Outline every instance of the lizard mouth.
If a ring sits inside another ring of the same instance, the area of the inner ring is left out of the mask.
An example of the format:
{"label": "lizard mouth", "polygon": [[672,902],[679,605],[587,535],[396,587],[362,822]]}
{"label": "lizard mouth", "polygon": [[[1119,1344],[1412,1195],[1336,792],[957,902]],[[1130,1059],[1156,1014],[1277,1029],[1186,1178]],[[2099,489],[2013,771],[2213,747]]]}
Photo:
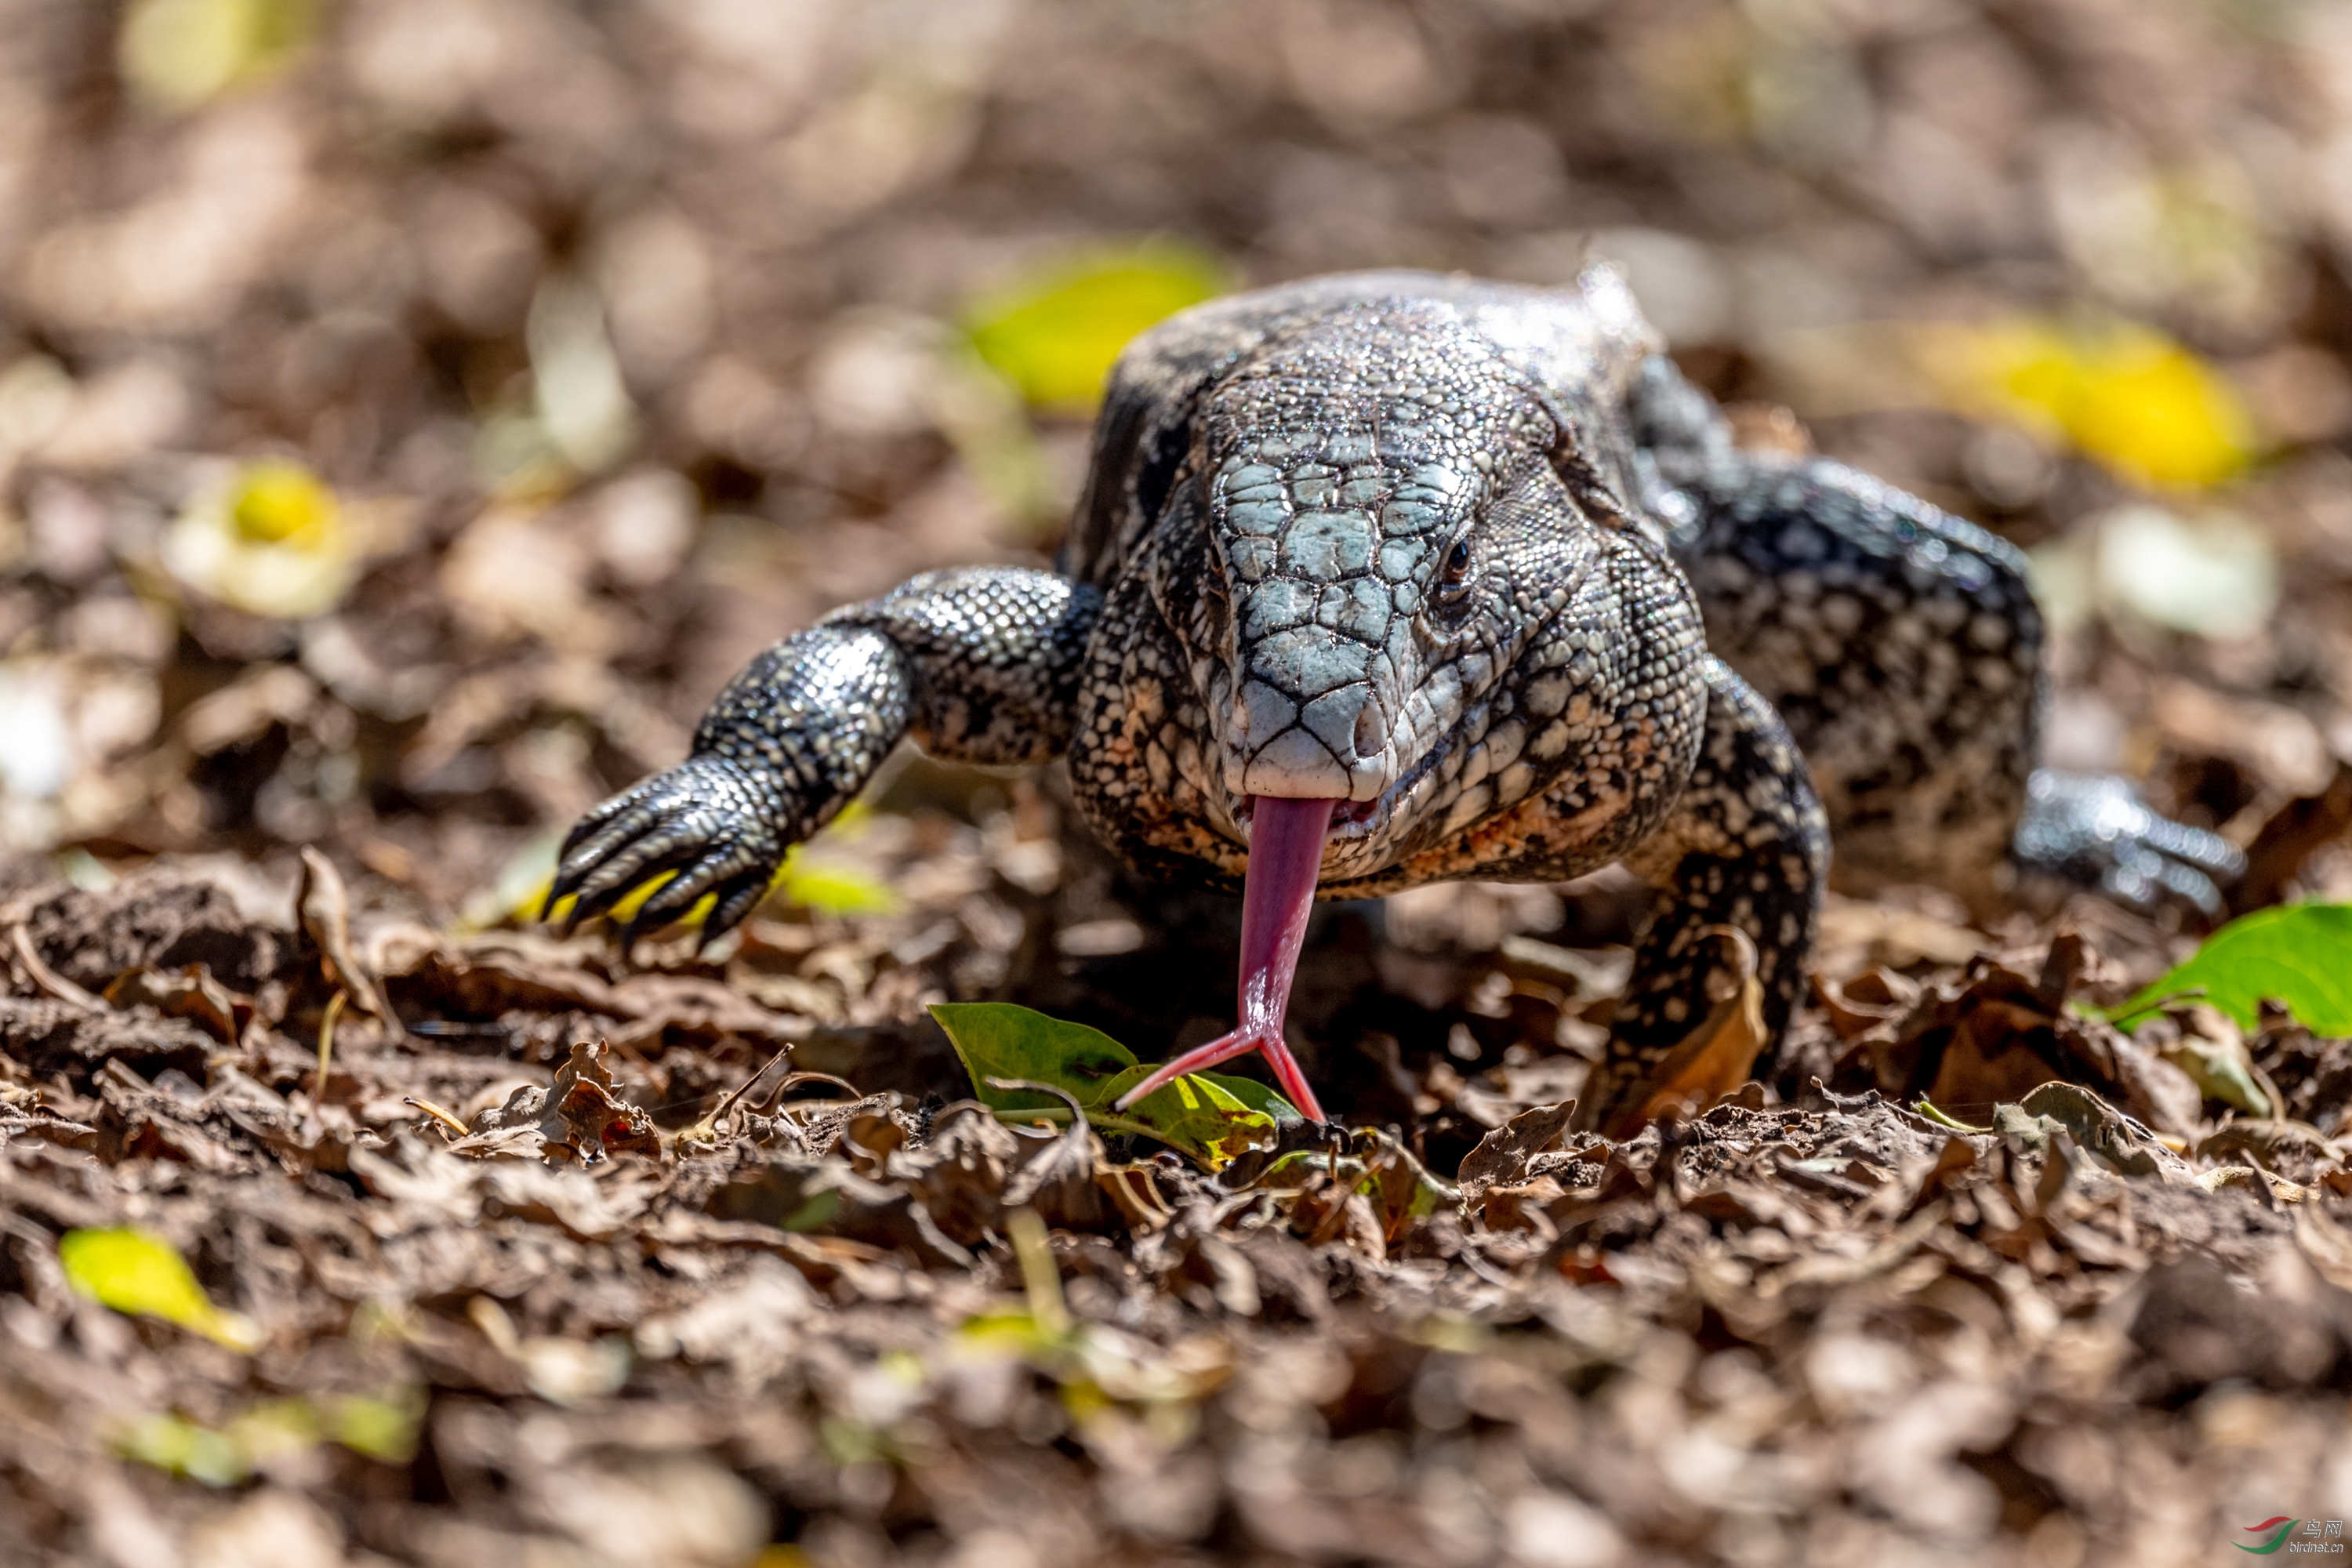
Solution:
{"label": "lizard mouth", "polygon": [[[1367,800],[1333,799],[1326,835],[1328,842],[1336,847],[1359,847],[1380,837],[1395,826],[1400,809],[1454,749],[1454,738],[1448,734],[1422,754],[1376,797]],[[1245,795],[1231,806],[1232,821],[1245,839],[1255,843],[1255,820],[1260,802],[1279,797]]]}
{"label": "lizard mouth", "polygon": [[[1394,802],[1393,789],[1374,799],[1360,801],[1335,798],[1328,801],[1331,808],[1326,834],[1327,839],[1333,842],[1367,837]],[[1255,841],[1255,824],[1261,801],[1284,799],[1280,797],[1244,796],[1232,810],[1233,821],[1253,845]]]}
{"label": "lizard mouth", "polygon": [[1318,1100],[1284,1038],[1285,1015],[1336,808],[1346,804],[1326,797],[1250,796],[1244,802],[1251,829],[1244,888],[1238,994],[1238,1026],[1233,1032],[1171,1060],[1127,1092],[1118,1103],[1121,1110],[1185,1073],[1200,1071],[1254,1049],[1262,1050],[1282,1088],[1300,1111],[1316,1121],[1325,1120]]}

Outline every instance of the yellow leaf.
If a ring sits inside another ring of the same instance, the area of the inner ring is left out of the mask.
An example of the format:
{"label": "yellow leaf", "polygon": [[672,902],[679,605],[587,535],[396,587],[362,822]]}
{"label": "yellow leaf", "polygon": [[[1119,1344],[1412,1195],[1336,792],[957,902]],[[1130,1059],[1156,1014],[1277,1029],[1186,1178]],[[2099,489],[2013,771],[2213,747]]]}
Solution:
{"label": "yellow leaf", "polygon": [[249,1467],[286,1458],[315,1447],[320,1436],[319,1412],[312,1403],[299,1396],[257,1403],[233,1419],[223,1432]]}
{"label": "yellow leaf", "polygon": [[1922,370],[1949,405],[1976,416],[2007,419],[2068,444],[2129,480],[2152,488],[2199,489],[2235,477],[2253,457],[2252,424],[2235,388],[2221,373],[2168,336],[2137,323],[2110,322],[2084,327],[2018,319],[1978,326],[1934,325],[1914,329],[1911,346]]}
{"label": "yellow leaf", "polygon": [[[804,855],[806,844],[793,847],[771,883],[769,895],[828,914],[887,914],[903,907],[896,889],[856,868],[823,859],[812,862]],[[557,839],[535,840],[502,876],[494,895],[496,908],[520,921],[534,921],[553,883]],[[608,921],[624,925],[677,873],[665,871],[631,889],[607,911]],[[852,803],[814,844],[853,838],[871,810],[861,803]],[[689,929],[700,927],[716,905],[716,898],[705,894],[676,924]],[[548,910],[551,919],[565,919],[576,900],[568,896]]]}
{"label": "yellow leaf", "polygon": [[900,899],[892,888],[859,871],[843,866],[805,862],[797,847],[787,858],[776,885],[787,901],[830,914],[892,913],[900,907]]}
{"label": "yellow leaf", "polygon": [[388,1464],[405,1465],[415,1457],[419,1426],[425,1402],[421,1389],[408,1388],[382,1398],[359,1395],[331,1395],[309,1406],[308,1420],[329,1439],[353,1452]]}
{"label": "yellow leaf", "polygon": [[120,62],[124,77],[141,95],[169,109],[191,109],[229,89],[268,78],[297,58],[317,30],[315,0],[137,0],[127,16],[121,35]]}
{"label": "yellow leaf", "polygon": [[78,1291],[117,1311],[162,1319],[240,1351],[251,1352],[261,1342],[258,1330],[248,1319],[214,1305],[177,1251],[158,1237],[132,1228],[68,1230],[58,1241],[59,1262],[68,1281]]}
{"label": "yellow leaf", "polygon": [[1176,311],[1225,291],[1231,276],[1217,258],[1187,246],[1160,242],[1130,248],[1082,255],[1025,276],[977,302],[966,314],[965,327],[980,357],[1013,383],[1032,405],[1083,413],[1099,401],[1105,377],[1121,348],[1137,334]]}

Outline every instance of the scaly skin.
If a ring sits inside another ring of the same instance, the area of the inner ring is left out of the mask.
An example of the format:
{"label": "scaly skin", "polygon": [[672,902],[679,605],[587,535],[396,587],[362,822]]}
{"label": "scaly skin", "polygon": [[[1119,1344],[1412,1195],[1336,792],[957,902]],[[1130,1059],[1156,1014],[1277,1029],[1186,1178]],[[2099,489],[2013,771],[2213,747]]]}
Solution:
{"label": "scaly skin", "polygon": [[1232,889],[1244,879],[1254,801],[1270,795],[1336,801],[1317,893],[1359,899],[1453,878],[1557,881],[1621,859],[1666,892],[1579,1121],[1593,1126],[1642,1096],[1652,1071],[1730,987],[1709,967],[1743,948],[1706,933],[1727,924],[1748,936],[1767,1033],[1783,1029],[1803,979],[1835,833],[1843,879],[1943,879],[1973,891],[2012,838],[2034,861],[2136,896],[2164,889],[2205,903],[2233,854],[2219,840],[2158,819],[2109,783],[2034,773],[2041,625],[2013,548],[1841,465],[1740,453],[1711,403],[1678,377],[1615,273],[1595,267],[1572,290],[1541,290],[1403,272],[1318,279],[1197,307],[1139,338],[1115,367],[1061,574],[990,568],[932,574],[775,645],[728,687],[703,721],[689,760],[597,807],[567,841],[553,898],[577,893],[574,919],[597,914],[657,871],[678,872],[637,915],[630,937],[717,894],[712,933],[747,913],[787,848],[831,818],[901,737],[944,757],[1009,764],[1065,755],[1086,823],[1148,878]]}

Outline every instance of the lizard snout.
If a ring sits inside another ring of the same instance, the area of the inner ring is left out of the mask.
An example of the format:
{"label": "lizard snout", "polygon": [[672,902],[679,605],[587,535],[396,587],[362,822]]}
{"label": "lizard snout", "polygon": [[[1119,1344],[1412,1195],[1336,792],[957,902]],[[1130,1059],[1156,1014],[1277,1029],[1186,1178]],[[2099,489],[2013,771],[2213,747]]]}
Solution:
{"label": "lizard snout", "polygon": [[1395,778],[1395,761],[1384,704],[1370,681],[1353,682],[1302,700],[1259,678],[1245,680],[1228,722],[1223,777],[1228,794],[1236,800],[1253,795],[1366,802],[1376,800]]}

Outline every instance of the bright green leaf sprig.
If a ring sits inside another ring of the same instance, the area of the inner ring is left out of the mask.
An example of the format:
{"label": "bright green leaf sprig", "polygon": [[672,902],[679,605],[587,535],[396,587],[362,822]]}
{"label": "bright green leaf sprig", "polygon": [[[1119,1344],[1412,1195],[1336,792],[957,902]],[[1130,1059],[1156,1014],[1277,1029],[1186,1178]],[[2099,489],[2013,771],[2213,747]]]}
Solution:
{"label": "bright green leaf sprig", "polygon": [[1007,1216],[1006,1234],[1021,1270],[1025,1300],[966,1320],[953,1343],[958,1355],[1017,1357],[1056,1382],[1064,1408],[1082,1429],[1122,1411],[1134,1415],[1166,1452],[1182,1447],[1198,1429],[1197,1402],[1230,1373],[1230,1351],[1223,1343],[1203,1338],[1162,1349],[1107,1324],[1075,1318],[1067,1307],[1047,1228],[1034,1210],[1022,1207]]}
{"label": "bright green leaf sprig", "polygon": [[1080,254],[1014,279],[1002,290],[979,300],[967,313],[964,327],[979,356],[1009,381],[1032,406],[1067,412],[1088,411],[1100,397],[1106,375],[1118,353],[1135,335],[1177,311],[1222,293],[1231,287],[1231,275],[1218,258],[1189,246],[1163,241]]}
{"label": "bright green leaf sprig", "polygon": [[2322,1037],[2352,1037],[2352,904],[2307,902],[2256,911],[2229,923],[2206,940],[2196,953],[2106,1016],[2113,1023],[2126,1024],[2177,998],[2197,997],[2251,1029],[2259,1024],[2262,1001],[2273,998],[2284,1004],[2297,1020]]}
{"label": "bright green leaf sprig", "polygon": [[993,1087],[990,1079],[1024,1080],[1059,1089],[1076,1103],[1090,1124],[1103,1131],[1145,1134],[1216,1170],[1247,1152],[1274,1147],[1281,1123],[1303,1121],[1302,1114],[1271,1089],[1247,1079],[1208,1073],[1184,1075],[1123,1110],[1114,1109],[1119,1097],[1153,1070],[1117,1041],[1092,1028],[1008,1003],[937,1004],[929,1010],[946,1033],[972,1079],[976,1097],[1006,1121],[1070,1122],[1073,1113],[1056,1095]]}

